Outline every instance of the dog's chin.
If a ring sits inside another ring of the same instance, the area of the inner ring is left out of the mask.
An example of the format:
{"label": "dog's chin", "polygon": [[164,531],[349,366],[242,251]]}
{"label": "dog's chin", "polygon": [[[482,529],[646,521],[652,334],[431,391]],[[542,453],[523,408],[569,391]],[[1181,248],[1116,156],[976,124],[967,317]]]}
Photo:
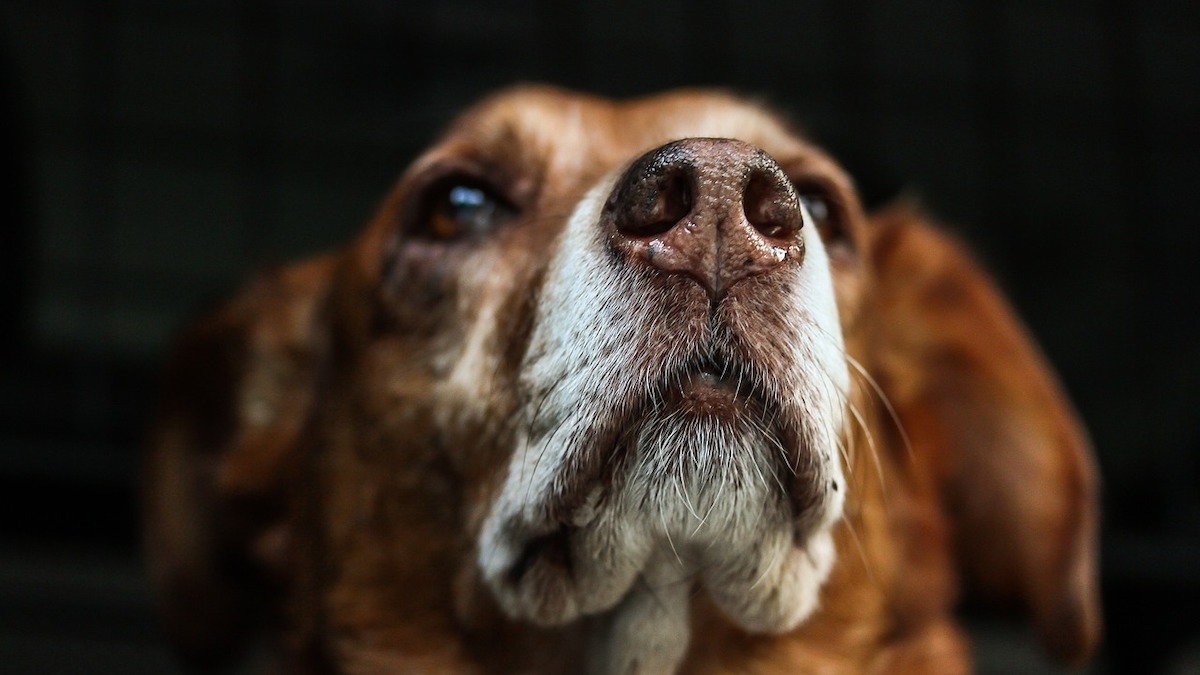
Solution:
{"label": "dog's chin", "polygon": [[[562,490],[558,498],[539,504],[540,495],[529,495],[524,508],[506,514],[495,508],[481,535],[481,559],[484,573],[502,606],[515,617],[541,624],[563,624],[584,616],[601,614],[621,604],[641,578],[651,584],[648,566],[657,565],[653,583],[667,583],[690,589],[700,585],[733,622],[753,632],[780,632],[794,627],[814,609],[818,590],[834,561],[829,525],[840,513],[840,502],[815,494],[816,485],[797,496],[796,458],[814,456],[782,422],[780,412],[747,384],[710,369],[680,374],[631,412],[613,435],[594,440],[578,454],[600,459],[575,463],[554,482]],[[797,513],[797,504],[806,504],[805,513]]]}

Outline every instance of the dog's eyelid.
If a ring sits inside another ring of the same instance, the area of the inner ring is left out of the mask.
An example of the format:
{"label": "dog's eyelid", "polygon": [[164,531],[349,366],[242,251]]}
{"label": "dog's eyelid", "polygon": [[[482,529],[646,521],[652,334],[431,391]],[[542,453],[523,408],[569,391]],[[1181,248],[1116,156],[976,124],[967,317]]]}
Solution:
{"label": "dog's eyelid", "polygon": [[522,171],[513,171],[506,162],[473,155],[451,155],[438,158],[422,168],[413,183],[416,192],[426,192],[435,187],[457,179],[484,187],[487,191],[500,200],[511,206],[523,203],[524,191],[521,186]]}
{"label": "dog's eyelid", "polygon": [[798,195],[802,197],[816,197],[831,201],[836,199],[837,192],[832,183],[819,177],[807,175],[792,176],[791,181]]}

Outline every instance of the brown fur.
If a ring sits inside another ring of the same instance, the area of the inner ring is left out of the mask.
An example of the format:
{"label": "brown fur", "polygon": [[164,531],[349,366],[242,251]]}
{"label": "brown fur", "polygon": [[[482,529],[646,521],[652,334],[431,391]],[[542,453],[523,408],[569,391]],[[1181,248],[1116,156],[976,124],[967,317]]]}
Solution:
{"label": "brown fur", "polygon": [[[1028,611],[1050,652],[1069,663],[1085,662],[1097,642],[1100,617],[1095,585],[1096,486],[1086,437],[1042,357],[993,286],[964,252],[913,208],[899,207],[868,217],[861,213],[850,182],[835,164],[768,114],[724,94],[685,92],[622,104],[547,89],[525,88],[504,93],[476,107],[410,169],[363,235],[341,252],[266,275],[182,337],[172,363],[146,469],[147,549],[171,637],[191,659],[212,662],[230,656],[254,634],[263,635],[283,672],[438,673],[577,672],[596,620],[587,618],[561,628],[537,628],[507,618],[483,586],[474,562],[476,539],[508,451],[517,402],[511,396],[547,257],[568,212],[596,179],[647,149],[713,120],[772,154],[796,182],[819,182],[838,199],[844,243],[829,246],[847,352],[863,367],[850,398],[862,422],[847,441],[847,513],[836,534],[838,559],[815,616],[785,635],[748,635],[728,622],[702,595],[693,603],[691,644],[681,673],[957,673],[970,671],[969,645],[952,614],[962,582]],[[405,248],[395,231],[426,179],[449,164],[485,175],[530,214],[460,261],[434,258]],[[459,355],[484,306],[497,306],[502,323],[487,344],[498,360],[496,385],[464,402],[440,392],[448,361]]]}

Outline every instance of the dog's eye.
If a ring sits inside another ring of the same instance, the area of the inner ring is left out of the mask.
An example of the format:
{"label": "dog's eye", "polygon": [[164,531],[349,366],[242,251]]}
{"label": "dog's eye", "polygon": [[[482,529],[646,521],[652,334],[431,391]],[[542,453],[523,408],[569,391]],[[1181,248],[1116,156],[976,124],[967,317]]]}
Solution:
{"label": "dog's eye", "polygon": [[414,234],[428,239],[446,241],[470,238],[487,234],[514,215],[514,209],[483,185],[470,179],[457,178],[439,182],[428,194],[422,216],[415,225]]}
{"label": "dog's eye", "polygon": [[830,197],[829,193],[818,187],[799,187],[798,190],[802,204],[809,217],[816,227],[826,245],[833,247],[843,247],[849,244],[845,226],[841,219],[841,212],[834,198]]}
{"label": "dog's eye", "polygon": [[800,200],[807,212],[819,229],[823,231],[828,229],[831,216],[831,209],[827,200],[823,197],[819,195],[801,195]]}

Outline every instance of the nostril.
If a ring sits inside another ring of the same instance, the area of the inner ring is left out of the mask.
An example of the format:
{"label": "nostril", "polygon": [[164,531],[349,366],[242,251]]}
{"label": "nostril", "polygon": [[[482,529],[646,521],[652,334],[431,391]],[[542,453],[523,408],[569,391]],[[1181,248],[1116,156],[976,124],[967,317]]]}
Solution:
{"label": "nostril", "polygon": [[763,236],[774,239],[787,239],[793,237],[802,227],[803,219],[797,198],[787,185],[782,176],[762,171],[755,171],[748,182],[743,195],[743,209],[748,222]]}
{"label": "nostril", "polygon": [[692,208],[693,197],[691,187],[685,173],[678,168],[660,173],[648,175],[628,186],[628,192],[618,197],[615,207],[617,211],[615,221],[617,229],[626,236],[641,237],[652,237],[669,231],[689,214]]}

